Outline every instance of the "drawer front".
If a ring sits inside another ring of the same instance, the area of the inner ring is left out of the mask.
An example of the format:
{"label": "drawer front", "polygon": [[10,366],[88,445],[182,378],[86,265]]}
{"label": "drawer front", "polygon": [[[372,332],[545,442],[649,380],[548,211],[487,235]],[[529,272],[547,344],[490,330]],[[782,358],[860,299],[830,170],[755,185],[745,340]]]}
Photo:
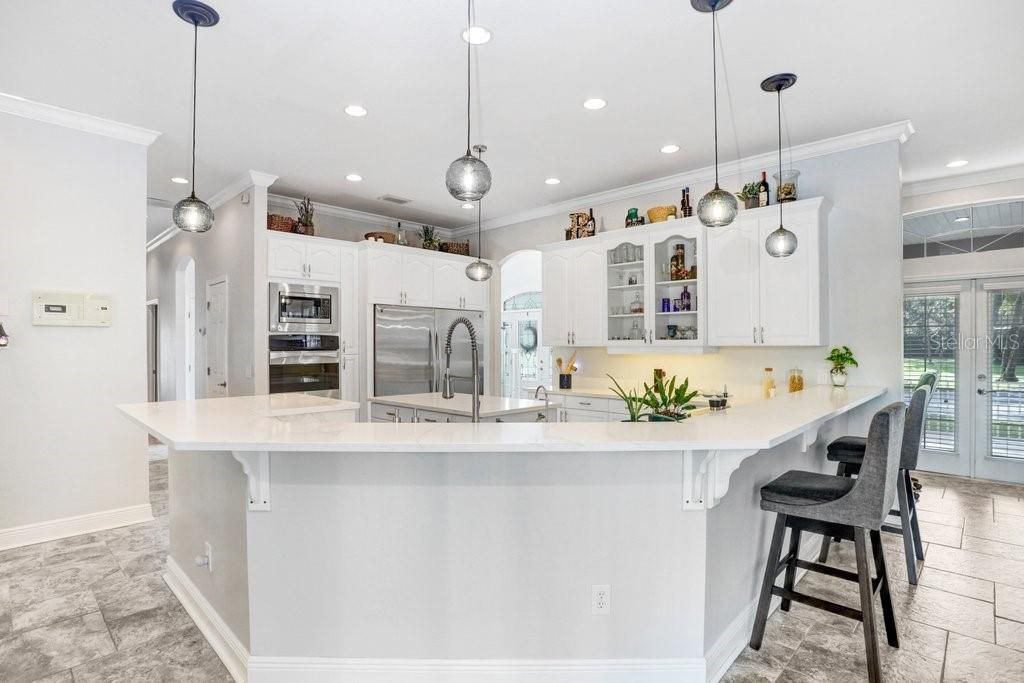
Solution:
{"label": "drawer front", "polygon": [[396,414],[396,412],[402,422],[410,422],[413,410],[407,408],[403,408],[390,405],[373,402],[371,405],[370,415],[372,420],[393,421]]}
{"label": "drawer front", "polygon": [[609,409],[609,399],[573,396],[564,396],[564,406],[569,409],[595,411],[607,412]]}
{"label": "drawer front", "polygon": [[538,414],[546,414],[548,422],[553,422],[557,421],[556,408],[551,408],[546,411],[542,409],[523,413],[517,413],[487,420],[488,421],[511,423],[523,423],[538,422]]}
{"label": "drawer front", "polygon": [[565,409],[563,412],[565,422],[604,422],[608,421],[608,413],[601,411],[596,411],[569,409]]}
{"label": "drawer front", "polygon": [[468,423],[472,422],[471,417],[421,409],[417,409],[416,415],[419,422],[431,424],[436,423],[440,424],[455,423]]}

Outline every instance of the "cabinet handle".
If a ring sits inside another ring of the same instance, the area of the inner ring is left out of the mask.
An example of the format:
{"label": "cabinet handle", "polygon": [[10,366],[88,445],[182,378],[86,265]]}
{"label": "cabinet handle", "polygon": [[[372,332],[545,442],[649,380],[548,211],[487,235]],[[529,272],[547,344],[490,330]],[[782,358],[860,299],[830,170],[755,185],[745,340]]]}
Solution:
{"label": "cabinet handle", "polygon": [[649,343],[653,344],[653,331],[649,331],[648,333]]}
{"label": "cabinet handle", "polygon": [[588,406],[592,405],[591,402],[581,401],[579,401],[579,404],[583,406]]}
{"label": "cabinet handle", "polygon": [[571,337],[571,333],[567,331],[567,345],[571,344],[571,340],[570,342]]}
{"label": "cabinet handle", "polygon": [[342,354],[346,353],[347,341],[342,341]]}
{"label": "cabinet handle", "polygon": [[576,343],[576,338],[574,330],[572,333],[572,344],[575,345]]}
{"label": "cabinet handle", "polygon": [[760,329],[760,343],[764,344],[765,343],[764,338],[764,330],[763,325]]}
{"label": "cabinet handle", "polygon": [[752,327],[752,334],[753,340],[752,338],[753,343],[757,344],[757,326]]}
{"label": "cabinet handle", "polygon": [[346,358],[343,356],[341,360],[341,366],[342,370],[346,369]]}

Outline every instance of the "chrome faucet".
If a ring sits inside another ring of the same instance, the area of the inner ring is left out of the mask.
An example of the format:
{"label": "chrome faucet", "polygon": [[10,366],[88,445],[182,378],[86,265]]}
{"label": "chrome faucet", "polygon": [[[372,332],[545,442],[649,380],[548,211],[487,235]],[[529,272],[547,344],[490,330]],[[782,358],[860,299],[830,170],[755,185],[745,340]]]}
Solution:
{"label": "chrome faucet", "polygon": [[465,317],[459,317],[452,322],[447,332],[445,347],[445,368],[443,378],[442,398],[451,400],[454,396],[451,381],[450,365],[452,349],[451,344],[452,336],[456,327],[461,323],[466,327],[470,337],[471,350],[473,391],[472,396],[472,423],[480,422],[479,415],[480,400],[479,391],[479,362],[477,338],[475,330],[469,319]]}
{"label": "chrome faucet", "polygon": [[549,403],[548,390],[542,385],[538,385],[535,391],[535,400],[539,400],[540,391],[544,391],[544,399],[546,404]]}

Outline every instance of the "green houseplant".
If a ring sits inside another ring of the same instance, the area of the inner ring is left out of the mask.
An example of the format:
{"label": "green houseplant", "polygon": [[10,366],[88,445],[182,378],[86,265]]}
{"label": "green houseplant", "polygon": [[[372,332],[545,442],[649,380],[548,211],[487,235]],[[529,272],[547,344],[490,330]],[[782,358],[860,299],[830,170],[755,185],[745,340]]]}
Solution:
{"label": "green houseplant", "polygon": [[639,395],[635,389],[631,389],[627,392],[611,375],[608,375],[615,387],[608,387],[624,402],[629,418],[625,421],[638,422],[648,416],[645,410],[647,407],[644,396]]}
{"label": "green houseplant", "polygon": [[740,192],[736,193],[736,196],[739,200],[744,202],[745,209],[758,208],[758,199],[760,186],[758,182],[751,182],[744,185]]}
{"label": "green houseplant", "polygon": [[314,228],[313,219],[314,209],[312,201],[308,196],[304,196],[301,202],[295,201],[294,204],[298,213],[296,231],[301,234],[314,235]]}
{"label": "green houseplant", "polygon": [[435,227],[423,225],[420,234],[422,243],[421,245],[424,249],[437,251],[440,247],[440,242],[437,236]]}
{"label": "green houseplant", "polygon": [[830,362],[832,365],[830,372],[831,379],[834,386],[841,387],[846,386],[847,382],[847,368],[851,366],[856,367],[860,367],[849,346],[844,346],[832,348],[825,360]]}
{"label": "green houseplant", "polygon": [[643,399],[645,404],[651,411],[649,419],[653,421],[679,421],[689,417],[689,412],[695,408],[691,401],[697,396],[698,392],[689,390],[689,378],[684,378],[681,384],[677,384],[677,378],[673,377],[666,383],[664,378],[660,377],[655,380],[653,387],[644,383],[645,393]]}

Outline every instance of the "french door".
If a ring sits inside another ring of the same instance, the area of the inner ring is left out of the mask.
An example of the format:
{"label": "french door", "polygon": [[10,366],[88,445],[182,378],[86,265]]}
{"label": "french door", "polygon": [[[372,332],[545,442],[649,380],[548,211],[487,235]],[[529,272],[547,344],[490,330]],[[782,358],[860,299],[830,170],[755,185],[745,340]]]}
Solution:
{"label": "french door", "polygon": [[908,285],[904,292],[904,388],[907,401],[922,371],[935,371],[939,377],[927,414],[919,469],[994,480],[1024,482],[1024,294],[1024,278],[1002,278]]}

